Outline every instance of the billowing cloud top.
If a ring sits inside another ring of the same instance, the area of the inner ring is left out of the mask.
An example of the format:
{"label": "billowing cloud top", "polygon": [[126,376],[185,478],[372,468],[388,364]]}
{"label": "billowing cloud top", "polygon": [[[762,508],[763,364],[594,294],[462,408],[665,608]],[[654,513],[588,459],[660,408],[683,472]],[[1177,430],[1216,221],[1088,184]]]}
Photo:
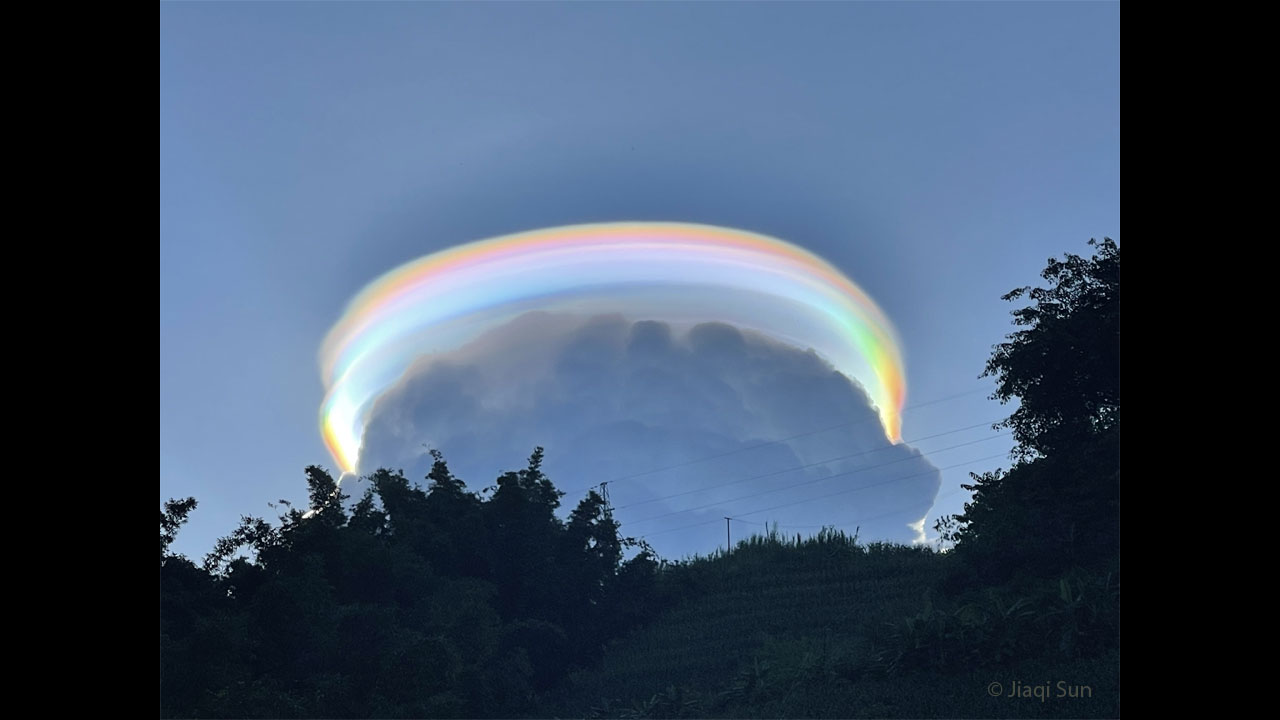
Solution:
{"label": "billowing cloud top", "polygon": [[419,481],[431,468],[430,448],[442,449],[451,469],[474,489],[489,485],[503,471],[520,468],[535,445],[546,447],[544,469],[573,506],[589,486],[608,481],[612,501],[628,535],[646,535],[665,557],[705,549],[725,541],[723,515],[742,518],[734,534],[751,531],[750,522],[778,521],[786,531],[829,522],[851,530],[860,525],[863,538],[908,541],[920,537],[912,527],[930,508],[940,483],[938,471],[911,446],[889,442],[863,388],[813,352],[722,323],[680,324],[606,316],[528,313],[454,351],[420,358],[373,406],[362,440],[361,465],[402,469]]}
{"label": "billowing cloud top", "polygon": [[892,325],[872,300],[840,271],[808,251],[778,239],[739,230],[702,225],[667,223],[615,223],[552,228],[471,243],[422,257],[381,276],[357,295],[321,345],[320,362],[327,393],[321,409],[321,432],[342,471],[362,469],[360,444],[373,405],[420,356],[450,352],[528,311],[589,314],[619,313],[631,318],[691,324],[708,321],[728,322],[798,347],[814,349],[842,373],[861,382],[877,408],[885,437],[898,442],[906,390],[901,353]]}

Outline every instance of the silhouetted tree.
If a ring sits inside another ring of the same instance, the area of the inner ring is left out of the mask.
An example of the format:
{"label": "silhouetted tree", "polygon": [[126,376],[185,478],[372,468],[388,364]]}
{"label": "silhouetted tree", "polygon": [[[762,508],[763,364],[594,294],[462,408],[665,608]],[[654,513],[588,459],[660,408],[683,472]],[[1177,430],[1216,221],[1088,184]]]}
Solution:
{"label": "silhouetted tree", "polygon": [[241,548],[248,546],[259,552],[266,550],[278,541],[276,530],[263,519],[246,516],[242,516],[240,525],[229,535],[218,539],[213,550],[207,555],[203,565],[208,572],[219,572],[231,560],[234,553]]}
{"label": "silhouetted tree", "polygon": [[160,535],[161,557],[162,561],[168,553],[169,547],[175,539],[178,529],[188,521],[188,514],[198,506],[195,498],[189,497],[182,500],[171,499],[165,503],[160,515]]}
{"label": "silhouetted tree", "polygon": [[996,346],[983,374],[998,379],[994,398],[1006,402],[1017,399],[1020,407],[996,427],[1009,427],[1018,443],[1013,468],[972,475],[974,483],[962,486],[975,493],[958,519],[957,550],[991,580],[1000,580],[1022,570],[1049,575],[1069,565],[1114,564],[1118,550],[1119,520],[1119,247],[1105,238],[1091,259],[1068,254],[1064,260],[1051,259],[1042,275],[1049,287],[1017,289],[1003,296],[1005,300],[1029,299],[1033,304],[1013,311],[1015,325],[1022,327]]}
{"label": "silhouetted tree", "polygon": [[542,470],[542,449],[536,449],[525,469],[500,476],[496,493],[486,502],[468,491],[436,451],[425,491],[398,472],[379,469],[366,478],[367,488],[348,512],[345,494],[328,472],[314,465],[305,469],[310,507],[304,512],[284,502],[278,525],[250,516],[217,542],[202,567],[166,553],[177,530],[195,506],[194,499],[168,502],[161,514],[161,713],[170,717],[507,717],[529,712],[536,695],[564,677],[580,648],[599,648],[621,627],[611,610],[622,597],[642,598],[653,579],[643,562],[619,564],[624,541],[602,497],[591,492],[564,523],[555,515],[562,495]]}
{"label": "silhouetted tree", "polygon": [[307,476],[308,492],[312,513],[321,517],[320,523],[330,527],[339,527],[347,521],[344,502],[348,497],[341,490],[339,485],[328,472],[318,466],[308,466],[305,471]]}
{"label": "silhouetted tree", "polygon": [[430,482],[425,503],[425,519],[433,529],[424,553],[431,563],[445,573],[456,576],[483,578],[488,576],[488,564],[483,550],[488,544],[481,512],[481,501],[475,494],[467,492],[465,483],[451,473],[441,451],[432,449],[433,465],[427,477]]}
{"label": "silhouetted tree", "polygon": [[1006,342],[996,345],[981,377],[995,377],[998,383],[994,398],[1006,403],[1016,398],[1019,406],[999,427],[1011,428],[1018,443],[1016,455],[1022,460],[1095,445],[1118,433],[1120,418],[1119,357],[1119,315],[1120,249],[1109,237],[1100,244],[1093,240],[1088,243],[1099,251],[1090,260],[1069,253],[1064,260],[1050,259],[1041,276],[1050,282],[1048,287],[1021,287],[1003,296],[1005,301],[1027,298],[1033,303],[1013,311],[1014,324],[1023,328],[1011,334]]}
{"label": "silhouetted tree", "polygon": [[498,608],[505,619],[528,618],[555,622],[557,618],[555,596],[564,591],[548,580],[557,576],[556,567],[558,540],[564,526],[555,514],[561,495],[540,470],[544,451],[539,446],[530,457],[527,468],[518,472],[508,472],[498,478],[496,491],[484,507],[486,524],[491,541],[489,561],[491,576],[498,589]]}
{"label": "silhouetted tree", "polygon": [[574,644],[579,655],[595,651],[589,639],[598,636],[607,623],[607,617],[612,609],[608,604],[610,587],[618,572],[623,553],[622,539],[618,535],[619,524],[613,517],[611,509],[601,495],[591,490],[571,513],[564,533],[560,564],[566,595],[561,611],[560,621],[563,626],[574,628]]}

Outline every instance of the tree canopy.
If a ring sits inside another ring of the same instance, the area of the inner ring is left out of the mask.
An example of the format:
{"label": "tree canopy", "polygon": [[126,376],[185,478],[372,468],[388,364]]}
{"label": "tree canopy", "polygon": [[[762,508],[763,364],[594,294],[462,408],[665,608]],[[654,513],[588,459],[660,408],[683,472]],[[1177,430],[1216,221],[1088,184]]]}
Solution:
{"label": "tree canopy", "polygon": [[167,501],[161,514],[161,714],[170,717],[375,717],[509,716],[528,707],[532,695],[562,678],[572,665],[587,663],[599,655],[604,643],[660,609],[652,600],[657,563],[646,548],[624,563],[623,549],[632,542],[620,536],[610,507],[598,493],[588,493],[564,522],[554,513],[563,495],[541,471],[543,449],[537,448],[525,469],[500,476],[495,494],[487,501],[468,491],[436,451],[426,490],[397,472],[381,469],[370,475],[359,500],[348,507],[343,489],[319,466],[305,469],[311,510],[303,513],[283,501],[279,525],[248,516],[231,533],[218,541],[201,566],[167,552],[176,532],[196,504],[194,499]]}
{"label": "tree canopy", "polygon": [[994,376],[998,383],[994,398],[1006,403],[1016,398],[1020,406],[999,426],[1011,429],[1018,443],[1017,456],[1027,459],[1092,444],[1119,428],[1119,285],[1120,249],[1109,237],[1101,243],[1089,241],[1099,252],[1089,260],[1069,253],[1064,260],[1050,259],[1041,276],[1050,283],[1048,287],[1020,287],[1003,296],[1004,301],[1031,300],[1031,304],[1013,311],[1014,324],[1022,328],[996,346],[982,376]]}
{"label": "tree canopy", "polygon": [[1050,259],[1041,276],[1049,283],[1044,287],[1020,287],[1003,296],[1006,301],[1030,300],[1029,304],[1011,311],[1018,329],[995,347],[981,377],[994,377],[998,384],[992,398],[1019,405],[998,427],[1010,428],[1016,441],[1013,468],[973,475],[973,497],[953,526],[958,551],[992,579],[1006,578],[1021,570],[1049,574],[1071,565],[1115,564],[1118,560],[1120,389],[1119,385],[1120,249],[1110,238],[1089,243],[1097,252],[1088,259],[1068,253],[1063,260]]}

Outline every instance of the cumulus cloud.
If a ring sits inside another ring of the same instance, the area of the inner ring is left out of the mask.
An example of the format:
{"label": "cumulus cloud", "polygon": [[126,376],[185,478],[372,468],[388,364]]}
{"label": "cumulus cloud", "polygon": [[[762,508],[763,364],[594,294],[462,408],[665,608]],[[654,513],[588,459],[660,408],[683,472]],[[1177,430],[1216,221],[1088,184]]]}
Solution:
{"label": "cumulus cloud", "polygon": [[815,353],[722,323],[686,325],[621,317],[529,313],[455,351],[422,358],[375,405],[364,434],[360,464],[362,473],[378,467],[403,468],[410,477],[422,478],[430,467],[429,447],[442,450],[453,471],[475,491],[492,484],[500,472],[521,468],[535,445],[546,448],[545,471],[567,495],[563,503],[571,510],[590,485],[606,481],[625,534],[646,537],[666,557],[709,551],[724,543],[724,515],[743,518],[732,526],[736,539],[775,521],[784,533],[812,533],[813,526],[832,525],[851,531],[860,525],[862,538],[913,541],[940,485],[940,474],[917,450],[886,440],[878,414],[860,385],[839,373]]}

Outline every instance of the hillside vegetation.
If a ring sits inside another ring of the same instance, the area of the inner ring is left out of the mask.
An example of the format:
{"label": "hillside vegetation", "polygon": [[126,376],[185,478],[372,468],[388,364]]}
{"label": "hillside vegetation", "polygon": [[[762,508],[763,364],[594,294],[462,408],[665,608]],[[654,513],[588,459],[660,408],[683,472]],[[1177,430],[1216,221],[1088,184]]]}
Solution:
{"label": "hillside vegetation", "polygon": [[[609,648],[596,668],[575,673],[539,706],[539,716],[556,717],[1109,717],[1118,716],[1118,593],[1097,586],[1096,578],[1078,573],[1063,578],[1073,594],[1068,601],[1051,582],[1028,583],[1023,589],[991,589],[948,599],[935,590],[958,568],[954,558],[927,548],[884,544],[861,545],[841,533],[825,531],[813,538],[784,538],[775,533],[753,537],[727,552],[667,568],[661,577],[669,592],[682,594],[687,600]],[[1015,679],[1030,686],[1052,682],[1044,700],[1007,697]],[[1088,697],[1058,697],[1057,681],[1088,688]],[[1000,697],[989,694],[991,682],[1003,683]]]}

